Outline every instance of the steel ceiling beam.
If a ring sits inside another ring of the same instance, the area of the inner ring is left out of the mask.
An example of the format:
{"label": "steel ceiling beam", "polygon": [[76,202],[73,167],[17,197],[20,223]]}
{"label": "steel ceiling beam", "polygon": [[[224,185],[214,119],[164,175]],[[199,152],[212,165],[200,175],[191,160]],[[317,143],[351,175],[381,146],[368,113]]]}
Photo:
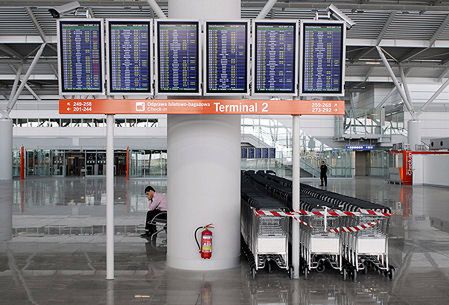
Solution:
{"label": "steel ceiling beam", "polygon": [[14,58],[21,59],[23,59],[23,55],[22,55],[10,47],[6,45],[0,44],[0,50],[10,56]]}
{"label": "steel ceiling beam", "polygon": [[42,28],[39,22],[30,7],[25,7],[25,9],[33,24],[37,30],[38,31],[43,43],[47,43],[50,48],[57,52],[57,48],[49,43],[49,40],[46,34]]}
{"label": "steel ceiling beam", "polygon": [[[394,11],[390,13],[389,16],[381,30],[376,40],[375,46],[379,46],[383,38],[387,32],[391,24],[394,20],[397,13],[398,12]],[[373,48],[369,48],[368,50],[361,52],[356,56],[353,59],[353,61],[358,61],[359,59],[364,57],[373,50]]]}
{"label": "steel ceiling beam", "polygon": [[402,62],[409,61],[420,54],[421,54],[432,47],[437,40],[441,34],[446,28],[449,23],[449,13],[434,33],[429,41],[429,45],[425,48],[417,51],[415,50],[406,54],[406,55],[398,61]]}
{"label": "steel ceiling beam", "polygon": [[264,19],[267,15],[272,9],[277,2],[277,0],[268,0],[256,18],[257,19]]}
{"label": "steel ceiling beam", "polygon": [[34,58],[32,63],[31,64],[22,80],[21,84],[14,95],[14,97],[10,100],[6,109],[7,114],[9,114],[11,110],[12,110],[28,80],[37,63],[45,48],[46,44],[44,42]]}
{"label": "steel ceiling beam", "polygon": [[415,119],[415,112],[412,105],[409,103],[408,99],[404,90],[401,86],[394,73],[392,69],[381,48],[377,46],[376,48],[383,62],[385,67],[390,75],[401,97],[405,104],[407,109],[410,113],[413,119]]}

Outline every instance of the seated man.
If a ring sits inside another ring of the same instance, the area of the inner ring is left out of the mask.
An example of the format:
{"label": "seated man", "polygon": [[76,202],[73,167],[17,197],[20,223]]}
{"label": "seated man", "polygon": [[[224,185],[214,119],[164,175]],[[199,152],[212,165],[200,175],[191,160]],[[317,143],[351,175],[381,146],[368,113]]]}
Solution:
{"label": "seated man", "polygon": [[156,215],[163,211],[167,211],[167,201],[165,195],[161,193],[157,193],[152,186],[147,186],[145,189],[145,193],[149,202],[149,210],[147,213],[146,220],[145,233],[140,236],[146,238],[150,237],[156,230],[156,226],[149,223]]}

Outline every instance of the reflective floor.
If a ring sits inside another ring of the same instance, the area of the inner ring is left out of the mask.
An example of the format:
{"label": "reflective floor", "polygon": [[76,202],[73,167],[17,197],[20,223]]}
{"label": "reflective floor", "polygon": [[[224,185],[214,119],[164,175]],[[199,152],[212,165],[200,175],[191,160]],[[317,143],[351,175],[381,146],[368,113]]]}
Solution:
{"label": "reflective floor", "polygon": [[[359,178],[351,180],[330,180],[328,189],[382,203],[391,207],[395,213],[391,220],[390,233],[390,256],[392,264],[397,267],[396,278],[391,281],[374,272],[358,276],[357,282],[345,281],[336,272],[310,273],[308,280],[289,280],[285,272],[275,270],[271,273],[259,272],[254,280],[250,277],[248,265],[244,257],[240,268],[218,272],[190,272],[168,269],[165,265],[165,241],[163,236],[150,243],[138,237],[136,233],[123,234],[116,237],[116,281],[105,281],[105,239],[103,234],[85,235],[44,235],[38,236],[18,234],[9,242],[0,246],[0,304],[14,305],[19,304],[196,304],[208,305],[229,304],[309,304],[318,305],[401,304],[432,305],[449,304],[449,189],[432,187],[413,187],[386,184],[383,180],[374,178]],[[147,181],[131,181],[132,188],[123,187],[123,193],[130,197],[141,196],[140,189]],[[87,189],[75,188],[70,192],[77,198],[86,197]],[[16,204],[14,211],[16,216],[33,217],[32,213],[22,215]],[[31,210],[39,206],[28,200],[25,206]],[[43,181],[36,184],[36,188],[45,188]],[[58,206],[54,203],[48,202],[47,208]],[[310,184],[319,185],[318,181],[311,179]],[[54,186],[47,186],[53,191],[58,191]],[[40,191],[28,189],[27,193]],[[122,217],[127,215],[124,209]]]}

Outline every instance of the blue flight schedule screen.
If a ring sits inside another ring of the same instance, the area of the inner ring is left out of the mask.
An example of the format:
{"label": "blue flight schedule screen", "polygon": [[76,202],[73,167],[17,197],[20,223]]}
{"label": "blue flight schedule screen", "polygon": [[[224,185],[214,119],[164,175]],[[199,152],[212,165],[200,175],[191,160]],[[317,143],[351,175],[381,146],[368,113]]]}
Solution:
{"label": "blue flight schedule screen", "polygon": [[342,77],[343,59],[343,24],[309,23],[305,23],[303,30],[303,66],[302,93],[305,94],[309,93],[338,94],[343,92],[343,81]]}
{"label": "blue flight schedule screen", "polygon": [[199,22],[170,21],[157,23],[158,39],[158,93],[199,93],[199,27]]}
{"label": "blue flight schedule screen", "polygon": [[206,51],[207,71],[206,75],[207,81],[206,93],[247,93],[247,85],[248,81],[247,68],[248,63],[247,50],[248,37],[247,36],[247,22],[208,22],[206,32]]}
{"label": "blue flight schedule screen", "polygon": [[151,88],[150,49],[151,45],[150,40],[150,22],[126,21],[109,21],[109,67],[110,77],[109,88],[111,93],[147,93],[151,92]]}
{"label": "blue flight schedule screen", "polygon": [[296,23],[258,23],[255,24],[255,79],[254,78],[255,86],[254,93],[272,93],[295,94],[296,78]]}
{"label": "blue flight schedule screen", "polygon": [[100,21],[61,21],[59,30],[60,34],[59,48],[60,48],[61,73],[62,92],[84,92],[88,93],[103,92],[102,59],[102,29]]}

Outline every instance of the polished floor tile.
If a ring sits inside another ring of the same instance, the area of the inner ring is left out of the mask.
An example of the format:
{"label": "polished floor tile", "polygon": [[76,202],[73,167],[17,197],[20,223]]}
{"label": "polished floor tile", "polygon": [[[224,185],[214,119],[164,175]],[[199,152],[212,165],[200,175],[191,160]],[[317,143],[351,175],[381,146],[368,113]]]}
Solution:
{"label": "polished floor tile", "polygon": [[[268,273],[264,271],[257,274],[256,279],[251,278],[248,265],[244,257],[239,268],[216,272],[191,272],[169,269],[165,265],[166,242],[163,235],[151,243],[139,238],[135,232],[116,236],[116,281],[105,281],[105,238],[103,234],[85,235],[17,235],[10,242],[0,245],[0,304],[10,305],[25,304],[106,304],[193,304],[207,305],[234,304],[250,304],[363,305],[385,304],[400,305],[449,305],[449,189],[425,186],[413,187],[387,184],[382,179],[370,178],[329,180],[327,189],[389,205],[395,214],[391,219],[389,233],[390,257],[392,264],[397,267],[396,277],[391,281],[375,272],[359,275],[357,282],[343,281],[341,275],[336,272],[327,270],[322,273],[312,272],[307,280],[290,280],[285,272],[278,270]],[[15,200],[14,216],[37,217],[31,211],[39,211],[41,217],[64,215],[63,211],[54,213],[50,210],[71,206],[73,201],[85,207],[90,205],[81,199],[88,194],[85,181],[67,180],[49,179],[27,183],[27,194],[33,198],[45,198],[45,190],[57,193],[51,198],[42,202],[27,199],[22,212],[20,208],[20,200]],[[115,196],[133,198],[142,198],[141,190],[149,181],[131,181]],[[138,215],[143,212],[135,204],[136,210],[121,210],[119,217]],[[96,181],[98,188],[95,192],[101,208],[101,181]],[[102,216],[92,212],[86,212],[87,220]],[[67,195],[55,185],[70,189],[71,195]],[[20,184],[15,183],[15,195],[20,194]],[[317,180],[304,180],[310,184],[319,185]],[[69,187],[72,183],[78,187]]]}

